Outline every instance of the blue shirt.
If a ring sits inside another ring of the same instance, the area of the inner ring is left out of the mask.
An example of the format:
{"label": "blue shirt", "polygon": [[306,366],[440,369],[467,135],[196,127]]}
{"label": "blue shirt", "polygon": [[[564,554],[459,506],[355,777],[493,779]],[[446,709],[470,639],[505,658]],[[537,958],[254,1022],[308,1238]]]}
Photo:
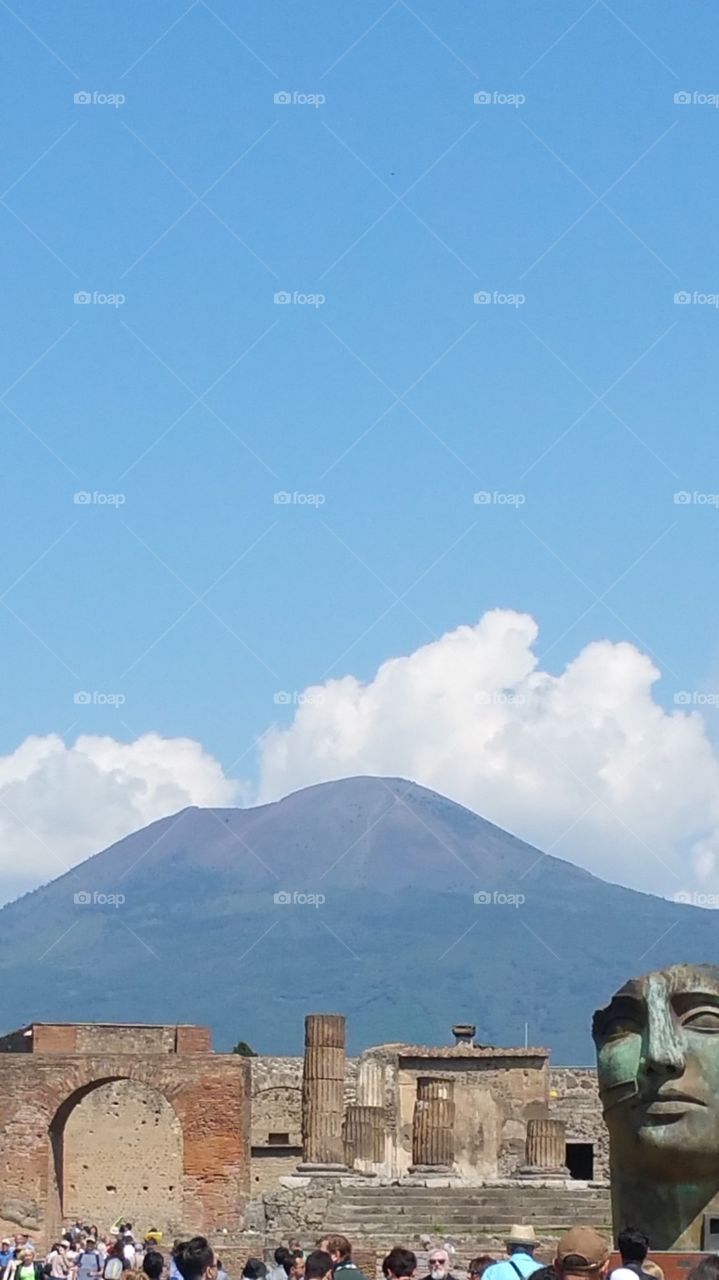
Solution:
{"label": "blue shirt", "polygon": [[507,1259],[495,1263],[488,1267],[483,1276],[483,1280],[519,1280],[515,1268],[520,1271],[523,1278],[529,1277],[533,1273],[544,1265],[522,1249],[512,1254],[512,1263]]}

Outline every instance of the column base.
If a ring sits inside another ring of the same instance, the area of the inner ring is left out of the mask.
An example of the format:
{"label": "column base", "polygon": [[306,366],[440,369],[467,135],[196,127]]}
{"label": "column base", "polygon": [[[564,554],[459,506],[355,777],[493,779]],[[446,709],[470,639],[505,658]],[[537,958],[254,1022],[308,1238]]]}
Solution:
{"label": "column base", "polygon": [[300,1163],[297,1167],[297,1173],[303,1176],[311,1175],[324,1176],[332,1176],[347,1175],[350,1171],[347,1165],[336,1163]]}
{"label": "column base", "polygon": [[514,1176],[525,1179],[550,1180],[561,1180],[566,1181],[570,1179],[570,1174],[568,1168],[564,1167],[546,1168],[535,1166],[523,1166],[518,1168]]}
{"label": "column base", "polygon": [[409,1169],[409,1174],[419,1174],[425,1176],[435,1174],[438,1176],[447,1176],[453,1173],[453,1166],[449,1165],[411,1165]]}

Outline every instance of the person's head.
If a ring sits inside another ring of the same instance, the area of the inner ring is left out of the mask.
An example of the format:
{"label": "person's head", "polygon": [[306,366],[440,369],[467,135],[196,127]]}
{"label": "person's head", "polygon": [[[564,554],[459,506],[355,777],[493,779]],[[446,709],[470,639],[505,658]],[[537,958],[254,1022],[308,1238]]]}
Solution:
{"label": "person's head", "polygon": [[10,1250],[11,1246],[11,1242],[9,1238],[5,1238],[0,1241],[0,1248],[2,1251],[6,1251]]}
{"label": "person's head", "polygon": [[305,1280],[328,1280],[332,1273],[333,1260],[329,1252],[318,1248],[311,1252],[307,1257],[305,1261]]}
{"label": "person's head", "polygon": [[250,1257],[246,1262],[242,1273],[245,1280],[264,1280],[267,1274],[267,1268],[264,1262],[258,1258]]}
{"label": "person's head", "polygon": [[85,1240],[84,1247],[86,1251],[93,1251],[96,1247],[96,1239],[89,1235]]}
{"label": "person's head", "polygon": [[701,1259],[688,1273],[687,1280],[719,1280],[719,1256],[712,1254]]}
{"label": "person's head", "polygon": [[32,1264],[34,1260],[34,1250],[26,1245],[21,1247],[18,1254],[20,1264],[24,1266]]}
{"label": "person's head", "polygon": [[533,1226],[519,1224],[513,1224],[505,1241],[506,1250],[509,1257],[518,1252],[524,1252],[532,1256],[538,1244]]}
{"label": "person's head", "polygon": [[291,1249],[292,1260],[289,1275],[292,1280],[301,1280],[304,1275],[305,1268],[304,1255],[300,1248]]}
{"label": "person's head", "polygon": [[479,1255],[470,1261],[468,1268],[468,1274],[471,1280],[480,1280],[487,1268],[496,1261],[491,1255]]}
{"label": "person's head", "polygon": [[445,1280],[449,1272],[449,1255],[446,1249],[438,1247],[431,1250],[429,1256],[429,1262],[430,1274],[433,1280]]}
{"label": "person's head", "polygon": [[278,1267],[282,1266],[287,1274],[289,1275],[292,1263],[292,1252],[285,1246],[278,1246],[274,1252],[274,1260]]}
{"label": "person's head", "polygon": [[173,1255],[177,1269],[184,1280],[201,1280],[213,1265],[214,1259],[213,1251],[206,1238],[201,1236],[196,1236],[187,1241],[181,1241],[175,1247]]}
{"label": "person's head", "polygon": [[643,1263],[648,1252],[649,1244],[648,1236],[639,1229],[631,1227],[625,1227],[618,1233],[617,1242],[619,1251],[623,1263]]}
{"label": "person's head", "polygon": [[334,1264],[350,1261],[351,1257],[352,1247],[350,1242],[345,1236],[338,1234],[328,1235],[323,1243],[324,1247],[329,1254]]}
{"label": "person's head", "polygon": [[383,1270],[390,1280],[410,1280],[416,1271],[417,1261],[415,1254],[411,1251],[402,1247],[395,1246],[383,1260]]}
{"label": "person's head", "polygon": [[592,1227],[584,1226],[573,1227],[561,1237],[557,1245],[554,1267],[561,1280],[601,1280],[608,1274],[610,1258],[610,1246],[606,1239]]}
{"label": "person's head", "polygon": [[142,1271],[149,1280],[160,1280],[164,1265],[164,1259],[162,1253],[154,1249],[148,1249],[144,1256],[142,1264]]}
{"label": "person's head", "polygon": [[642,1264],[642,1269],[655,1280],[665,1280],[663,1269],[658,1264],[646,1258]]}

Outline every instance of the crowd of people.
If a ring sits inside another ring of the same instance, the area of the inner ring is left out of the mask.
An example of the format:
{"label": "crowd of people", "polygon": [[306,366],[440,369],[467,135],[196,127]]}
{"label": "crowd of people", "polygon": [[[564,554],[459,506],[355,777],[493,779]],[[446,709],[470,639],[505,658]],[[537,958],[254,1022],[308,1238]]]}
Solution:
{"label": "crowd of people", "polygon": [[[97,1228],[74,1223],[41,1259],[30,1237],[23,1233],[0,1240],[0,1280],[230,1280],[216,1252],[203,1235],[175,1242],[167,1257],[160,1247],[163,1235],[154,1229],[146,1232],[141,1242],[136,1241],[131,1223],[121,1223],[110,1236],[103,1236]],[[628,1226],[618,1234],[619,1265],[611,1267],[612,1244],[592,1226],[574,1226],[559,1239],[552,1262],[546,1265],[535,1256],[539,1243],[531,1226],[516,1226],[507,1234],[505,1256],[498,1259],[488,1254],[478,1255],[462,1270],[470,1280],[585,1280],[665,1280],[661,1268],[649,1259],[649,1240],[643,1232]],[[352,1258],[352,1245],[346,1237],[337,1234],[323,1236],[312,1250],[306,1253],[296,1240],[274,1250],[274,1267],[259,1258],[248,1257],[242,1272],[242,1280],[368,1280]],[[401,1245],[394,1246],[380,1264],[385,1280],[460,1280],[452,1271],[453,1259],[448,1246],[429,1249],[429,1273],[420,1279],[416,1253]],[[702,1256],[688,1273],[687,1280],[719,1280],[719,1256]]]}

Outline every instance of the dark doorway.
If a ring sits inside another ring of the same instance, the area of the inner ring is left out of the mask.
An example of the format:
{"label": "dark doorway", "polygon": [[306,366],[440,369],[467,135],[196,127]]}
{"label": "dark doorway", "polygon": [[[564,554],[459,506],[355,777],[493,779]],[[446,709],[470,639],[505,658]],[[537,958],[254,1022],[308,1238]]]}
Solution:
{"label": "dark doorway", "polygon": [[594,1144],[581,1142],[567,1142],[566,1147],[565,1162],[572,1179],[591,1181],[594,1175]]}

